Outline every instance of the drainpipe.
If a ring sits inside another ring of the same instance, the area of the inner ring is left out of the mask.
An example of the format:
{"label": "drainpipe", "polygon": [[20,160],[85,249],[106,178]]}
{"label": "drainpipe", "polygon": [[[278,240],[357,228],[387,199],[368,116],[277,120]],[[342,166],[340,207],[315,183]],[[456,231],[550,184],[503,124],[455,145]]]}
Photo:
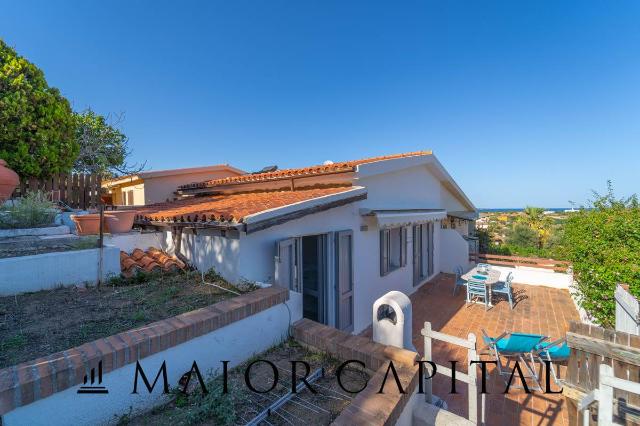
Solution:
{"label": "drainpipe", "polygon": [[174,251],[174,255],[183,262],[188,265],[191,265],[187,258],[181,254],[181,249],[182,235],[183,227],[178,226],[172,228],[173,241]]}

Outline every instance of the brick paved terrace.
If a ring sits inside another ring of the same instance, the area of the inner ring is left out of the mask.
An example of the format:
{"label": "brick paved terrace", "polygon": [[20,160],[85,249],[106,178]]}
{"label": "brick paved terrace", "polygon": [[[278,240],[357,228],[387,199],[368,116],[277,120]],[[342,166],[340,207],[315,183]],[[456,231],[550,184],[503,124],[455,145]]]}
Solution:
{"label": "brick paved terrace", "polygon": [[[431,322],[433,330],[464,338],[470,333],[476,334],[479,350],[484,347],[481,329],[485,329],[492,336],[497,336],[505,331],[527,332],[550,336],[552,340],[563,337],[569,328],[569,321],[579,321],[578,313],[567,290],[546,287],[514,284],[516,303],[511,311],[507,301],[494,296],[494,307],[486,311],[482,304],[465,304],[465,289],[460,287],[453,297],[453,275],[442,274],[423,286],[411,296],[413,311],[413,343],[422,356],[424,349],[423,338],[420,333],[425,321]],[[499,377],[495,368],[490,365],[487,384],[486,407],[486,425],[569,425],[565,397],[537,392],[526,394],[523,390],[511,388],[507,396],[503,394],[506,387],[503,378]],[[458,394],[450,394],[450,379],[441,375],[433,383],[434,393],[444,399],[452,412],[467,417],[467,385],[460,381],[456,382]],[[433,341],[433,357],[436,363],[448,366],[450,360],[458,361],[457,371],[467,372],[466,349],[440,342]],[[565,372],[561,367],[561,378]],[[478,386],[480,386],[480,375],[478,375]],[[490,360],[486,355],[480,358]],[[552,390],[558,389],[552,383]]]}

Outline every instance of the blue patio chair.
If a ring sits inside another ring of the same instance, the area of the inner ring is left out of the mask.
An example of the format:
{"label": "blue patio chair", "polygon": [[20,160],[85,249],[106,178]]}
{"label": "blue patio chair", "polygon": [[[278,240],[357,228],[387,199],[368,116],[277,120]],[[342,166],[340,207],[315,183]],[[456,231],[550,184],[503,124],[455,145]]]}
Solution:
{"label": "blue patio chair", "polygon": [[[511,376],[512,370],[508,365],[513,361],[519,361],[520,365],[527,370],[528,376],[525,372],[525,378],[529,378],[533,380],[536,386],[534,389],[541,390],[539,379],[534,370],[535,365],[534,354],[537,348],[548,338],[542,335],[522,333],[505,332],[496,338],[490,337],[486,331],[482,328],[483,339],[490,354],[494,357],[497,364],[498,371],[501,376]],[[501,357],[505,357],[507,361],[505,365],[502,364]]]}
{"label": "blue patio chair", "polygon": [[540,342],[534,351],[534,354],[541,365],[541,369],[545,361],[550,361],[549,366],[553,379],[558,386],[562,386],[562,381],[559,376],[559,370],[557,374],[553,364],[566,364],[570,356],[571,352],[566,341],[566,338],[562,338],[551,342],[547,341]]}
{"label": "blue patio chair", "polygon": [[471,302],[474,297],[483,299],[485,306],[485,310],[487,310],[489,303],[488,290],[484,282],[479,280],[474,280],[472,279],[467,281],[467,303]]}
{"label": "blue patio chair", "polygon": [[513,273],[509,272],[505,281],[504,282],[500,282],[492,286],[492,294],[503,294],[507,296],[509,303],[511,309],[513,309],[513,296],[512,287]]}
{"label": "blue patio chair", "polygon": [[463,270],[461,266],[459,264],[455,269],[455,280],[453,292],[454,297],[459,286],[465,286],[466,288],[467,283],[468,282],[460,277],[463,275]]}

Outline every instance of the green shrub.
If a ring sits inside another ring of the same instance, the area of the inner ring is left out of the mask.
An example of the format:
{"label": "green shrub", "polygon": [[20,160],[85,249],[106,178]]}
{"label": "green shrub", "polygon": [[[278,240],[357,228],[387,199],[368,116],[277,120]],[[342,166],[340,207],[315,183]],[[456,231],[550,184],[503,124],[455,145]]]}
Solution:
{"label": "green shrub", "polygon": [[47,226],[53,224],[57,211],[55,204],[48,200],[45,193],[38,191],[33,191],[19,199],[5,211],[0,212],[0,229],[34,228]]}
{"label": "green shrub", "polygon": [[538,247],[538,233],[533,229],[525,224],[520,223],[516,223],[507,233],[507,243],[510,245],[522,247],[533,248]]}
{"label": "green shrub", "polygon": [[592,203],[592,209],[584,209],[570,217],[565,226],[565,245],[569,259],[573,262],[574,275],[580,305],[601,325],[611,327],[615,322],[615,306],[614,291],[617,283],[629,283],[630,291],[636,297],[640,296],[640,206],[635,195],[625,199],[615,199],[609,182],[607,195],[602,196],[594,192],[596,198]]}

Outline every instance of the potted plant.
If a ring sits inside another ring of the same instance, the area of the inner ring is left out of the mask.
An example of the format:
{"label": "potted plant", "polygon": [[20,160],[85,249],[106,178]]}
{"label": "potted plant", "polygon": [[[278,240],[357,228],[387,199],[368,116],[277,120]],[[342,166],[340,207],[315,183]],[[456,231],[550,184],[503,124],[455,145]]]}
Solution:
{"label": "potted plant", "polygon": [[8,199],[11,195],[19,183],[19,178],[17,174],[11,169],[7,167],[7,164],[4,160],[0,159],[0,203],[2,203]]}
{"label": "potted plant", "polygon": [[100,215],[95,213],[91,214],[75,215],[70,216],[76,226],[76,231],[78,235],[94,235],[99,234],[100,230],[99,226],[100,222]]}
{"label": "potted plant", "polygon": [[135,210],[113,210],[111,211],[105,211],[104,216],[106,224],[110,233],[124,233],[129,232],[132,228],[135,216],[138,212]]}

